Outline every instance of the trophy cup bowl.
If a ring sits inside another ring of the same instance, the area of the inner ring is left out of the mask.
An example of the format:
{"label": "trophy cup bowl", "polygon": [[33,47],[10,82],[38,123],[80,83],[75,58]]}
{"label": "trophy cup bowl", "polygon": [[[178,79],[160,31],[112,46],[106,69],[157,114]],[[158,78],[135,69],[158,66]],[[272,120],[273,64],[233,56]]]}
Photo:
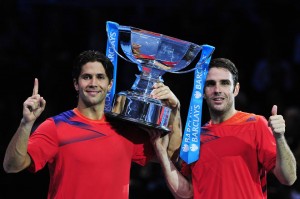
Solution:
{"label": "trophy cup bowl", "polygon": [[128,61],[137,64],[140,74],[136,75],[136,79],[131,88],[131,90],[123,91],[115,94],[111,110],[106,114],[109,116],[139,124],[143,126],[159,129],[166,133],[170,131],[168,127],[171,111],[164,101],[151,98],[150,95],[153,89],[153,85],[158,82],[163,82],[162,75],[167,72],[173,72],[178,71],[188,66],[195,58],[200,51],[202,47],[193,43],[157,33],[129,26],[122,26],[114,22],[106,22],[110,25],[113,25],[117,27],[119,34],[120,45],[123,52],[127,58],[123,57],[120,53],[116,52],[119,56]]}

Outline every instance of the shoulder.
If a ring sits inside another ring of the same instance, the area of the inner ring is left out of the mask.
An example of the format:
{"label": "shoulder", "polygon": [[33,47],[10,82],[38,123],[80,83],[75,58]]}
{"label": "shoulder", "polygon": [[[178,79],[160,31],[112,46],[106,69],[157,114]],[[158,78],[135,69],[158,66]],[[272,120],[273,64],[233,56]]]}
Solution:
{"label": "shoulder", "polygon": [[250,113],[246,112],[238,111],[234,117],[234,120],[238,123],[255,123],[263,121],[266,121],[265,117],[261,115],[253,114],[255,113]]}
{"label": "shoulder", "polygon": [[51,118],[55,121],[59,120],[63,120],[71,118],[77,115],[76,114],[73,110],[69,110],[67,111],[66,111],[52,117]]}

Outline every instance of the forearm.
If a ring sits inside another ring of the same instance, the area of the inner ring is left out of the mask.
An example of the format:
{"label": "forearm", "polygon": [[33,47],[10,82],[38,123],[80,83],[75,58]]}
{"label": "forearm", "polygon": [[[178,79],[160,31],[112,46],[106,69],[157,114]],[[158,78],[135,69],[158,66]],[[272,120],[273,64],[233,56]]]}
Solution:
{"label": "forearm", "polygon": [[26,168],[30,165],[30,158],[28,154],[27,153],[27,148],[29,136],[33,125],[32,123],[28,124],[25,124],[22,120],[16,132],[10,142],[6,150],[6,151],[3,164],[4,170],[9,173],[15,173],[20,171]]}
{"label": "forearm", "polygon": [[182,138],[182,126],[180,112],[180,103],[178,102],[176,106],[172,110],[169,123],[169,128],[170,126],[171,132],[169,137],[168,154],[168,155],[173,162],[175,162],[178,160],[179,152],[180,147]]}
{"label": "forearm", "polygon": [[275,137],[276,141],[277,154],[276,161],[276,165],[274,169],[274,173],[275,175],[281,183],[287,185],[291,185],[295,182],[297,178],[296,173],[296,161],[294,156],[288,145],[284,136],[285,135],[278,135]]}
{"label": "forearm", "polygon": [[179,172],[173,163],[167,155],[166,151],[162,151],[156,154],[158,154],[158,159],[161,165],[163,173],[164,173],[167,184],[171,192],[176,199],[188,199],[193,198],[193,190],[192,186],[188,180]]}

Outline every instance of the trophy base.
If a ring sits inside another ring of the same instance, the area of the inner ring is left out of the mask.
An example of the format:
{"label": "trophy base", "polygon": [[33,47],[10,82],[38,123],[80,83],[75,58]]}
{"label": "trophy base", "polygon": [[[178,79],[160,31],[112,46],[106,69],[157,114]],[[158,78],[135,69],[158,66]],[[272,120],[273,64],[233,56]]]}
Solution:
{"label": "trophy base", "polygon": [[132,122],[147,128],[154,128],[160,130],[165,134],[170,132],[170,130],[167,126],[169,121],[171,110],[170,108],[166,106],[159,100],[143,96],[141,96],[134,92],[128,91],[124,91],[126,92],[121,92],[115,95],[115,96],[111,112],[105,113],[110,117],[130,122]]}
{"label": "trophy base", "polygon": [[141,127],[152,128],[159,130],[163,131],[162,132],[162,135],[166,135],[166,134],[170,133],[170,129],[169,129],[166,127],[162,126],[154,125],[150,123],[145,122],[131,118],[125,117],[121,115],[111,112],[108,112],[107,114],[106,112],[106,116],[110,117],[111,118],[117,119],[128,122],[134,123],[141,126]]}

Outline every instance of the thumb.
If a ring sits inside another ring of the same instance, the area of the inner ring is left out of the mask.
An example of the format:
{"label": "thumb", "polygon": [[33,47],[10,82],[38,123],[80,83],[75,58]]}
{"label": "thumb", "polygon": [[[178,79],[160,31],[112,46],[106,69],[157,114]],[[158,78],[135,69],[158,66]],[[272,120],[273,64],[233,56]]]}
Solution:
{"label": "thumb", "polygon": [[277,115],[277,105],[273,105],[271,112],[271,115]]}

